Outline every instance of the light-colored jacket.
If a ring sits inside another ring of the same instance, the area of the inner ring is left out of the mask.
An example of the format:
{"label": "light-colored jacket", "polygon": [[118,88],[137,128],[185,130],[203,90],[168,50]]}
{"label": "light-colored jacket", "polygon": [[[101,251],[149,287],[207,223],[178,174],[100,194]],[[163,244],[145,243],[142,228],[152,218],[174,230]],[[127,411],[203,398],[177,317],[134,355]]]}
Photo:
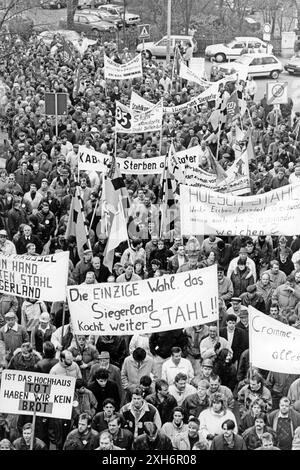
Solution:
{"label": "light-colored jacket", "polygon": [[124,361],[121,372],[121,379],[124,390],[139,385],[141,377],[146,375],[151,377],[155,380],[157,379],[157,375],[156,368],[153,358],[148,356],[139,364],[134,360],[132,356],[127,356]]}
{"label": "light-colored jacket", "polygon": [[172,443],[173,447],[175,446],[175,441],[177,437],[178,436],[184,434],[188,431],[188,425],[183,423],[180,427],[176,426],[173,422],[168,422],[164,423],[161,429],[161,432],[167,436],[168,437],[169,437]]}

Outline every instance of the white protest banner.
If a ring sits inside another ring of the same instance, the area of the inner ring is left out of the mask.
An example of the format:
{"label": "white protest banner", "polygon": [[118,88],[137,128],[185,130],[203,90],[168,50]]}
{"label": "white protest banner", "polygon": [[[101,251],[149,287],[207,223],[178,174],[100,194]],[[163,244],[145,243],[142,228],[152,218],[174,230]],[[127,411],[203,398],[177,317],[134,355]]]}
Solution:
{"label": "white protest banner", "polygon": [[163,103],[161,99],[157,104],[156,104],[148,111],[144,112],[138,111],[132,112],[132,123],[130,133],[142,133],[147,132],[160,131],[162,126],[163,110]]}
{"label": "white protest banner", "polygon": [[169,114],[175,114],[184,110],[192,108],[197,108],[199,109],[202,105],[207,103],[209,101],[213,101],[216,99],[217,95],[217,90],[215,89],[211,89],[211,87],[209,87],[209,88],[197,96],[193,98],[189,101],[176,106],[165,107],[163,108],[163,112]]}
{"label": "white protest banner", "polygon": [[129,133],[131,132],[132,120],[132,116],[131,109],[125,105],[118,101],[116,101],[115,122],[115,131],[121,133]]}
{"label": "white protest banner", "polygon": [[237,196],[216,192],[209,189],[184,185],[180,185],[180,195],[181,201],[180,206],[182,235],[215,234],[219,236],[242,235],[256,236],[263,235],[293,235],[299,231],[300,209],[300,185],[288,185],[263,194],[252,196]]}
{"label": "white protest banner", "polygon": [[130,335],[137,333],[151,333],[177,329],[212,322],[218,320],[218,294],[217,271],[216,265],[206,268],[134,282],[116,283],[106,283],[94,285],[82,284],[78,286],[67,287],[67,294],[69,307],[75,334]]}
{"label": "white protest banner", "polygon": [[0,292],[17,296],[52,302],[55,301],[64,301],[66,297],[65,288],[67,281],[69,265],[69,252],[66,251],[44,256],[16,255],[0,255]]}
{"label": "white protest banner", "polygon": [[2,372],[0,394],[0,412],[5,413],[23,415],[33,415],[35,409],[37,416],[54,418],[71,419],[76,377],[54,375],[15,370],[6,370]]}
{"label": "white protest banner", "polygon": [[183,150],[178,152],[176,152],[176,157],[178,161],[183,167],[184,168],[186,164],[188,164],[194,167],[198,167],[199,158],[203,153],[203,152],[200,145],[198,145]]}
{"label": "white protest banner", "polygon": [[135,92],[133,91],[132,90],[130,105],[130,109],[134,112],[144,112],[148,111],[152,108],[154,104],[153,103],[146,100]]}
{"label": "white protest banner", "polygon": [[210,87],[211,84],[205,80],[202,79],[183,62],[181,62],[180,65],[180,71],[179,76],[184,79],[188,81],[196,83],[206,88]]}
{"label": "white protest banner", "polygon": [[191,164],[186,164],[185,169],[185,180],[187,185],[196,186],[200,186],[216,190],[217,188],[217,175],[213,173],[206,171],[200,167],[197,167]]}
{"label": "white protest banner", "polygon": [[249,315],[249,345],[250,359],[252,366],[263,369],[281,373],[300,374],[300,331],[297,329],[274,319],[269,316],[264,314],[251,306],[248,307]]}
{"label": "white protest banner", "polygon": [[235,195],[243,195],[251,193],[250,180],[250,174],[249,170],[248,153],[246,149],[241,155],[237,150],[236,155],[237,157],[231,166],[227,168],[226,172],[227,174],[227,178],[218,184],[217,191],[231,193]]}
{"label": "white protest banner", "polygon": [[107,154],[103,154],[90,148],[90,149],[84,146],[79,146],[78,159],[78,169],[86,171],[93,171],[106,172],[111,161],[111,157]]}
{"label": "white protest banner", "polygon": [[221,182],[217,181],[217,175],[214,173],[210,173],[192,164],[185,164],[185,181],[187,185],[200,186],[220,192],[233,193],[231,194],[239,195],[248,194],[250,191],[250,181],[249,166],[247,156],[247,151],[244,151],[233,163],[226,171],[227,177],[223,180]]}
{"label": "white protest banner", "polygon": [[123,158],[117,157],[116,161],[118,163],[121,174],[161,174],[164,168],[165,156],[159,156],[152,158],[137,159],[129,158]]}
{"label": "white protest banner", "polygon": [[140,53],[135,58],[124,64],[118,64],[104,54],[104,78],[106,79],[119,80],[123,80],[137,78],[142,77],[143,73],[142,72],[142,58]]}

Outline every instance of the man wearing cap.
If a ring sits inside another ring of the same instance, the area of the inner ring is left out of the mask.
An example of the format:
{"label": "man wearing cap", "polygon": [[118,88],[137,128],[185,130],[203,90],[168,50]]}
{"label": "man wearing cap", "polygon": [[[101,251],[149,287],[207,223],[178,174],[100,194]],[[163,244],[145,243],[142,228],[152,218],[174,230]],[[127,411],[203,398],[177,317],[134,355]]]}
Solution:
{"label": "man wearing cap", "polygon": [[4,343],[6,356],[6,360],[10,360],[15,350],[21,347],[22,344],[29,341],[29,336],[25,328],[17,323],[17,319],[16,315],[14,311],[10,311],[5,314],[5,318],[6,324],[0,328],[0,342]]}
{"label": "man wearing cap", "polygon": [[245,334],[244,335],[244,345],[243,347],[244,351],[249,348],[249,313],[247,308],[242,306],[241,307],[241,308],[239,316],[239,320],[236,324],[236,328],[238,328],[242,330]]}
{"label": "man wearing cap", "polygon": [[16,313],[18,309],[18,301],[16,297],[12,295],[4,293],[0,293],[0,328],[4,326],[6,322],[5,321],[5,314],[10,311],[12,311]]}
{"label": "man wearing cap", "polygon": [[96,372],[100,369],[104,369],[108,370],[109,374],[109,380],[113,381],[117,384],[119,392],[120,400],[122,396],[122,392],[121,373],[119,367],[110,363],[110,353],[107,351],[101,351],[98,355],[98,361],[91,366],[90,373],[88,381],[88,385],[92,383],[95,379]]}
{"label": "man wearing cap", "polygon": [[41,209],[37,212],[36,216],[37,215],[42,234],[41,235],[41,239],[43,243],[44,244],[48,242],[51,236],[53,236],[56,228],[56,222],[54,214],[50,211],[49,207],[49,203],[47,201],[43,201],[45,202],[42,202]]}
{"label": "man wearing cap", "polygon": [[77,284],[80,284],[85,281],[85,277],[87,272],[89,271],[93,271],[92,260],[93,253],[91,249],[85,249],[83,253],[82,259],[77,263],[73,272],[72,275],[73,278]]}
{"label": "man wearing cap", "polygon": [[246,292],[244,292],[241,296],[242,305],[246,306],[244,307],[252,306],[258,310],[264,313],[266,313],[266,307],[265,302],[261,294],[257,293],[257,288],[256,284],[252,284],[247,287]]}
{"label": "man wearing cap", "polygon": [[6,230],[5,229],[1,229],[0,232],[0,251],[2,254],[9,255],[16,254],[16,248],[14,244],[14,243],[9,240],[8,239],[8,235]]}
{"label": "man wearing cap", "polygon": [[43,346],[46,341],[51,341],[51,337],[56,329],[56,327],[50,323],[50,316],[48,312],[42,312],[39,318],[39,323],[32,329],[31,334],[31,342],[34,349],[43,355]]}
{"label": "man wearing cap", "polygon": [[45,199],[49,190],[49,183],[47,178],[46,177],[42,179],[40,188],[38,189],[38,193],[41,194],[42,198]]}
{"label": "man wearing cap", "polygon": [[246,276],[249,277],[253,275],[254,282],[256,282],[256,266],[254,261],[250,258],[249,259],[246,249],[247,248],[241,247],[239,251],[239,256],[236,257],[232,259],[229,265],[227,273],[227,277],[231,280],[231,274],[236,271],[238,260],[244,260],[246,263],[246,265],[249,269],[249,274]]}
{"label": "man wearing cap", "polygon": [[241,307],[241,301],[240,297],[232,297],[230,303],[228,304],[232,305],[226,310],[225,307],[223,312],[222,319],[220,324],[223,328],[225,326],[226,322],[227,315],[231,314],[235,314],[238,318],[240,313]]}

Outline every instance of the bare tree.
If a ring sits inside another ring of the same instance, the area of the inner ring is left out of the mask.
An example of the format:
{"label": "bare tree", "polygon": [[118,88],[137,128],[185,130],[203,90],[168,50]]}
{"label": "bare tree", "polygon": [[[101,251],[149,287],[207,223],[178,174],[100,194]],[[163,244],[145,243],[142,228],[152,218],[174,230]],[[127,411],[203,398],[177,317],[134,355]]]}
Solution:
{"label": "bare tree", "polygon": [[297,24],[298,34],[300,34],[300,0],[293,0],[293,3],[296,9],[297,13],[297,20],[298,26]]}
{"label": "bare tree", "polygon": [[74,27],[74,15],[76,10],[78,6],[78,0],[67,0],[67,28],[69,29],[73,29]]}

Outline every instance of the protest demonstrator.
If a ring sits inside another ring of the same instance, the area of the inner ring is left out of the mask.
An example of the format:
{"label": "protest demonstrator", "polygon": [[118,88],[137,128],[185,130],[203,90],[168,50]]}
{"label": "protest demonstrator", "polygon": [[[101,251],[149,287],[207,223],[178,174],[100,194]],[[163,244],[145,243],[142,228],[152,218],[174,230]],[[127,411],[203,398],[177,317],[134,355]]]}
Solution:
{"label": "protest demonstrator", "polygon": [[[1,124],[9,136],[4,167],[0,171],[0,446],[19,449],[100,450],[207,450],[267,448],[268,444],[283,450],[296,448],[300,422],[300,357],[298,332],[300,328],[300,183],[300,113],[289,99],[276,107],[266,94],[260,101],[246,69],[226,76],[212,73],[210,80],[192,66],[191,50],[177,47],[170,65],[146,56],[119,49],[113,42],[79,40],[79,48],[68,42],[71,53],[67,62],[59,33],[48,47],[34,32],[27,43],[16,41],[9,43],[14,60],[4,55],[0,64],[0,77],[7,97],[1,109]],[[44,111],[48,92],[67,93],[66,113],[56,118]]]}

